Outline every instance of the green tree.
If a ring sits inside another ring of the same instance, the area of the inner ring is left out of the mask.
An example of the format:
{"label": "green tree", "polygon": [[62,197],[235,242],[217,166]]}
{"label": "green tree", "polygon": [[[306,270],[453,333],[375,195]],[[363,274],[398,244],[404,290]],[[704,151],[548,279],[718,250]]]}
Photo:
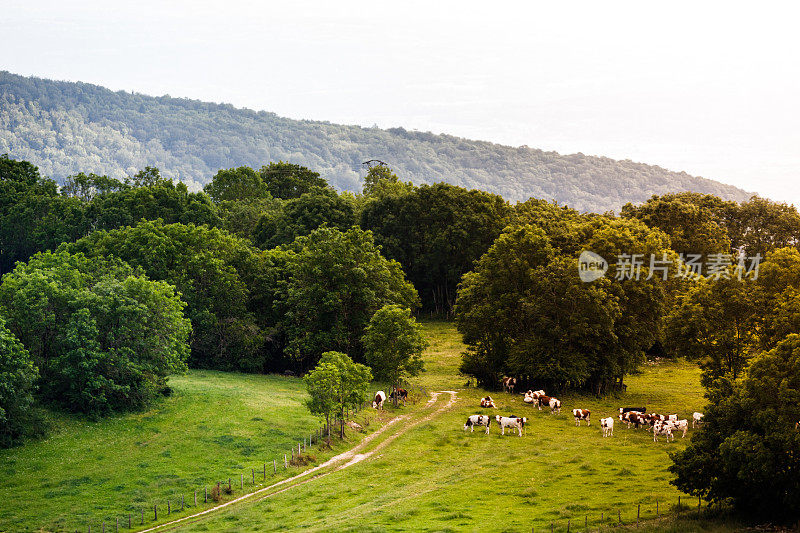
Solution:
{"label": "green tree", "polygon": [[701,254],[705,257],[713,253],[729,253],[731,249],[731,242],[727,232],[722,214],[722,209],[730,209],[734,204],[709,195],[685,192],[652,197],[642,205],[636,206],[630,203],[623,206],[621,213],[623,217],[639,219],[651,227],[660,229],[670,236],[672,249],[681,254]]}
{"label": "green tree", "polygon": [[269,212],[262,217],[253,233],[254,242],[262,248],[271,248],[293,242],[297,237],[307,235],[316,229],[324,225],[344,231],[356,223],[354,205],[348,197],[338,194],[330,188],[316,188],[296,198],[290,199],[283,204],[282,210]]}
{"label": "green tree", "polygon": [[118,180],[104,176],[98,175],[91,173],[87,175],[81,172],[77,174],[69,176],[65,179],[64,184],[61,188],[61,194],[65,196],[77,198],[85,202],[90,202],[95,196],[123,190],[129,187],[129,186]]}
{"label": "green tree", "polygon": [[132,179],[132,183],[133,187],[148,187],[161,186],[172,182],[169,180],[161,176],[160,170],[156,167],[150,166],[146,166],[145,168],[135,173]]}
{"label": "green tree", "polygon": [[150,281],[119,260],[89,259],[81,254],[75,255],[62,251],[37,253],[28,263],[19,263],[15,269],[4,277],[0,289],[0,310],[7,319],[7,326],[29,350],[41,372],[40,388],[45,398],[69,409],[98,415],[147,405],[166,385],[166,375],[184,370],[191,330],[189,321],[183,317],[184,304],[175,293],[174,287],[162,282]]}
{"label": "green tree", "polygon": [[398,176],[387,166],[383,165],[377,165],[370,168],[367,174],[364,178],[364,182],[362,192],[366,197],[373,197],[396,196],[408,193],[414,191],[414,186],[412,182],[402,182]]}
{"label": "green tree", "polygon": [[350,354],[358,360],[363,360],[363,348],[361,341],[365,329],[374,313],[384,305],[393,303],[412,308],[418,306],[418,297],[414,288],[406,279],[399,264],[382,256],[370,233],[355,227],[343,232],[324,226],[305,237],[301,237],[292,245],[296,250],[289,265],[290,277],[286,284],[286,292],[282,302],[283,318],[281,325],[288,338],[287,353],[304,369],[312,367],[324,352],[335,350]]}
{"label": "green tree", "polygon": [[386,257],[399,262],[421,296],[423,310],[445,315],[450,314],[456,297],[457,286],[462,276],[472,268],[475,261],[487,250],[510,220],[512,209],[500,196],[474,190],[469,190],[442,183],[432,185],[423,185],[406,194],[379,197],[364,204],[360,225],[365,229],[371,230]]}
{"label": "green tree", "polygon": [[16,444],[27,434],[31,432],[33,396],[36,381],[38,377],[38,371],[33,363],[29,353],[14,335],[6,328],[5,321],[0,317],[0,447],[8,447]]}
{"label": "green tree", "polygon": [[763,257],[770,251],[789,246],[796,247],[800,246],[800,214],[795,206],[769,200],[754,195],[748,201],[737,204],[729,204],[724,213],[733,248],[737,249],[741,247],[749,257],[759,253]]}
{"label": "green tree", "polygon": [[[390,383],[396,391],[405,378],[418,375],[424,368],[422,353],[427,345],[420,326],[412,316],[410,309],[392,304],[382,307],[374,314],[365,330],[362,340],[366,355],[366,361],[372,369],[376,379]],[[397,405],[397,394],[393,401]]]}
{"label": "green tree", "polygon": [[326,180],[320,177],[320,174],[300,165],[280,161],[270,163],[259,170],[259,175],[273,197],[284,199],[297,198],[317,188],[330,187]]}
{"label": "green tree", "polygon": [[315,368],[307,374],[304,378],[310,398],[306,405],[312,413],[324,416],[329,440],[331,435],[331,417],[337,415],[340,421],[340,437],[344,439],[344,424],[348,410],[357,406],[365,400],[367,389],[372,379],[372,374],[369,368],[364,365],[356,363],[344,353],[331,351],[323,353]]}
{"label": "green tree", "polygon": [[193,326],[191,366],[227,370],[264,371],[265,355],[263,350],[268,331],[274,324],[268,323],[269,311],[259,305],[260,294],[268,292],[263,285],[264,256],[247,241],[233,236],[221,230],[200,226],[177,224],[165,224],[160,221],[143,221],[135,226],[108,231],[97,231],[71,245],[65,245],[66,249],[96,257],[118,257],[135,267],[143,269],[149,278],[168,282],[176,287],[187,306],[186,312]]}
{"label": "green tree", "polygon": [[739,511],[760,518],[790,522],[800,519],[800,478],[796,474],[800,467],[800,433],[795,426],[800,417],[800,335],[791,334],[770,351],[762,353],[754,358],[745,372],[724,396],[715,395],[711,404],[706,408],[703,426],[693,434],[690,444],[685,450],[673,454],[670,470],[677,477],[671,482],[684,492],[702,496],[713,502],[732,502]]}
{"label": "green tree", "polygon": [[[603,217],[589,217],[568,225],[566,234],[556,234],[562,245],[555,246],[543,228],[527,224],[509,226],[478,262],[474,271],[464,275],[456,306],[456,323],[468,347],[460,369],[488,387],[494,387],[503,373],[528,377],[553,389],[580,387],[602,394],[621,386],[625,375],[635,369],[656,338],[664,308],[665,297],[661,279],[648,279],[648,269],[644,266],[639,279],[613,279],[620,265],[617,258],[623,253],[662,256],[668,249],[668,239],[663,233],[649,228],[640,222]],[[583,283],[578,276],[577,259],[582,249],[595,251],[608,260],[611,274],[590,283]]]}
{"label": "green tree", "polygon": [[251,168],[246,166],[219,170],[210,183],[203,188],[214,202],[248,200],[267,198],[271,198],[268,186],[262,179],[260,174]]}

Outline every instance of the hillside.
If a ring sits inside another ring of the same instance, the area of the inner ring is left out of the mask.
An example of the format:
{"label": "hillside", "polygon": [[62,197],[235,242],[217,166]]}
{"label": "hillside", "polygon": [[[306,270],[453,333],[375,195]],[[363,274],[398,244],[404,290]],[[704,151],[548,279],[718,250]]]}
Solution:
{"label": "hillside", "polygon": [[339,189],[360,190],[361,162],[375,158],[385,161],[401,176],[418,184],[441,181],[500,194],[512,202],[534,197],[556,200],[583,211],[615,210],[628,201],[641,202],[655,194],[685,190],[714,194],[726,199],[743,200],[750,196],[745,191],[729,185],[645,164],[577,154],[565,155],[524,147],[519,148],[397,128],[387,130],[283,118],[268,112],[236,108],[231,105],[113,91],[94,85],[24,77],[0,71],[0,152],[35,163],[43,173],[57,179],[82,171],[124,177],[147,165],[159,167],[164,175],[198,188],[208,182],[218,169],[243,165],[258,167],[270,161],[282,160],[302,164],[319,172]]}

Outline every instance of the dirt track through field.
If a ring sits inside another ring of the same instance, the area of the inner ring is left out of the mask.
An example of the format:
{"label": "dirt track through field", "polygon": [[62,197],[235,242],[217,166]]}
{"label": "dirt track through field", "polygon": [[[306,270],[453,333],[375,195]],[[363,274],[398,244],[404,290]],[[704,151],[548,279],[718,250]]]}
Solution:
{"label": "dirt track through field", "polygon": [[[419,413],[400,415],[390,420],[376,432],[365,437],[359,444],[319,465],[292,477],[200,512],[143,530],[141,532],[159,532],[176,530],[186,525],[209,518],[217,512],[233,506],[259,502],[271,497],[359,463],[369,458],[414,427],[432,419],[448,409],[456,402],[457,391],[444,391],[432,392],[424,410],[436,404],[440,395],[450,393],[450,398],[445,404],[421,418],[415,418]],[[372,449],[361,454],[376,438],[386,433],[392,428],[396,429]],[[310,476],[313,474],[329,468],[334,467],[329,470]],[[407,420],[407,424],[399,424]]]}

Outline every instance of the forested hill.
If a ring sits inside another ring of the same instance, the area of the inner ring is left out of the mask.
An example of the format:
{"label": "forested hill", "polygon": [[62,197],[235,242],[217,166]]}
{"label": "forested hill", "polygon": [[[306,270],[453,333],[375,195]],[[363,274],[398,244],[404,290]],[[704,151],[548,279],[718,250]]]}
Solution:
{"label": "forested hill", "polygon": [[750,195],[737,187],[644,164],[579,154],[565,155],[524,147],[516,148],[490,143],[397,128],[386,130],[285,118],[266,112],[166,96],[156,97],[113,91],[94,85],[24,77],[0,71],[0,152],[38,164],[43,174],[58,180],[78,172],[92,172],[122,179],[149,165],[159,167],[164,176],[202,187],[219,169],[243,165],[258,167],[269,162],[282,160],[300,164],[317,171],[338,189],[360,190],[361,162],[375,158],[387,162],[401,177],[419,183],[445,182],[501,194],[512,202],[534,197],[558,201],[584,211],[618,210],[625,202],[642,202],[654,194],[687,190],[714,194],[726,199],[744,200]]}

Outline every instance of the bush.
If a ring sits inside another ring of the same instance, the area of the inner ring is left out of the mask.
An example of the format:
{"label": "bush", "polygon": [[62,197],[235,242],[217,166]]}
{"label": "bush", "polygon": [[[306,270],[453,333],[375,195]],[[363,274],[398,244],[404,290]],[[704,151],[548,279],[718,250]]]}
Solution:
{"label": "bush", "polygon": [[4,320],[0,317],[0,447],[7,447],[18,443],[20,439],[31,432],[33,420],[30,414],[38,371],[34,365],[28,352],[15,336],[6,328]]}

